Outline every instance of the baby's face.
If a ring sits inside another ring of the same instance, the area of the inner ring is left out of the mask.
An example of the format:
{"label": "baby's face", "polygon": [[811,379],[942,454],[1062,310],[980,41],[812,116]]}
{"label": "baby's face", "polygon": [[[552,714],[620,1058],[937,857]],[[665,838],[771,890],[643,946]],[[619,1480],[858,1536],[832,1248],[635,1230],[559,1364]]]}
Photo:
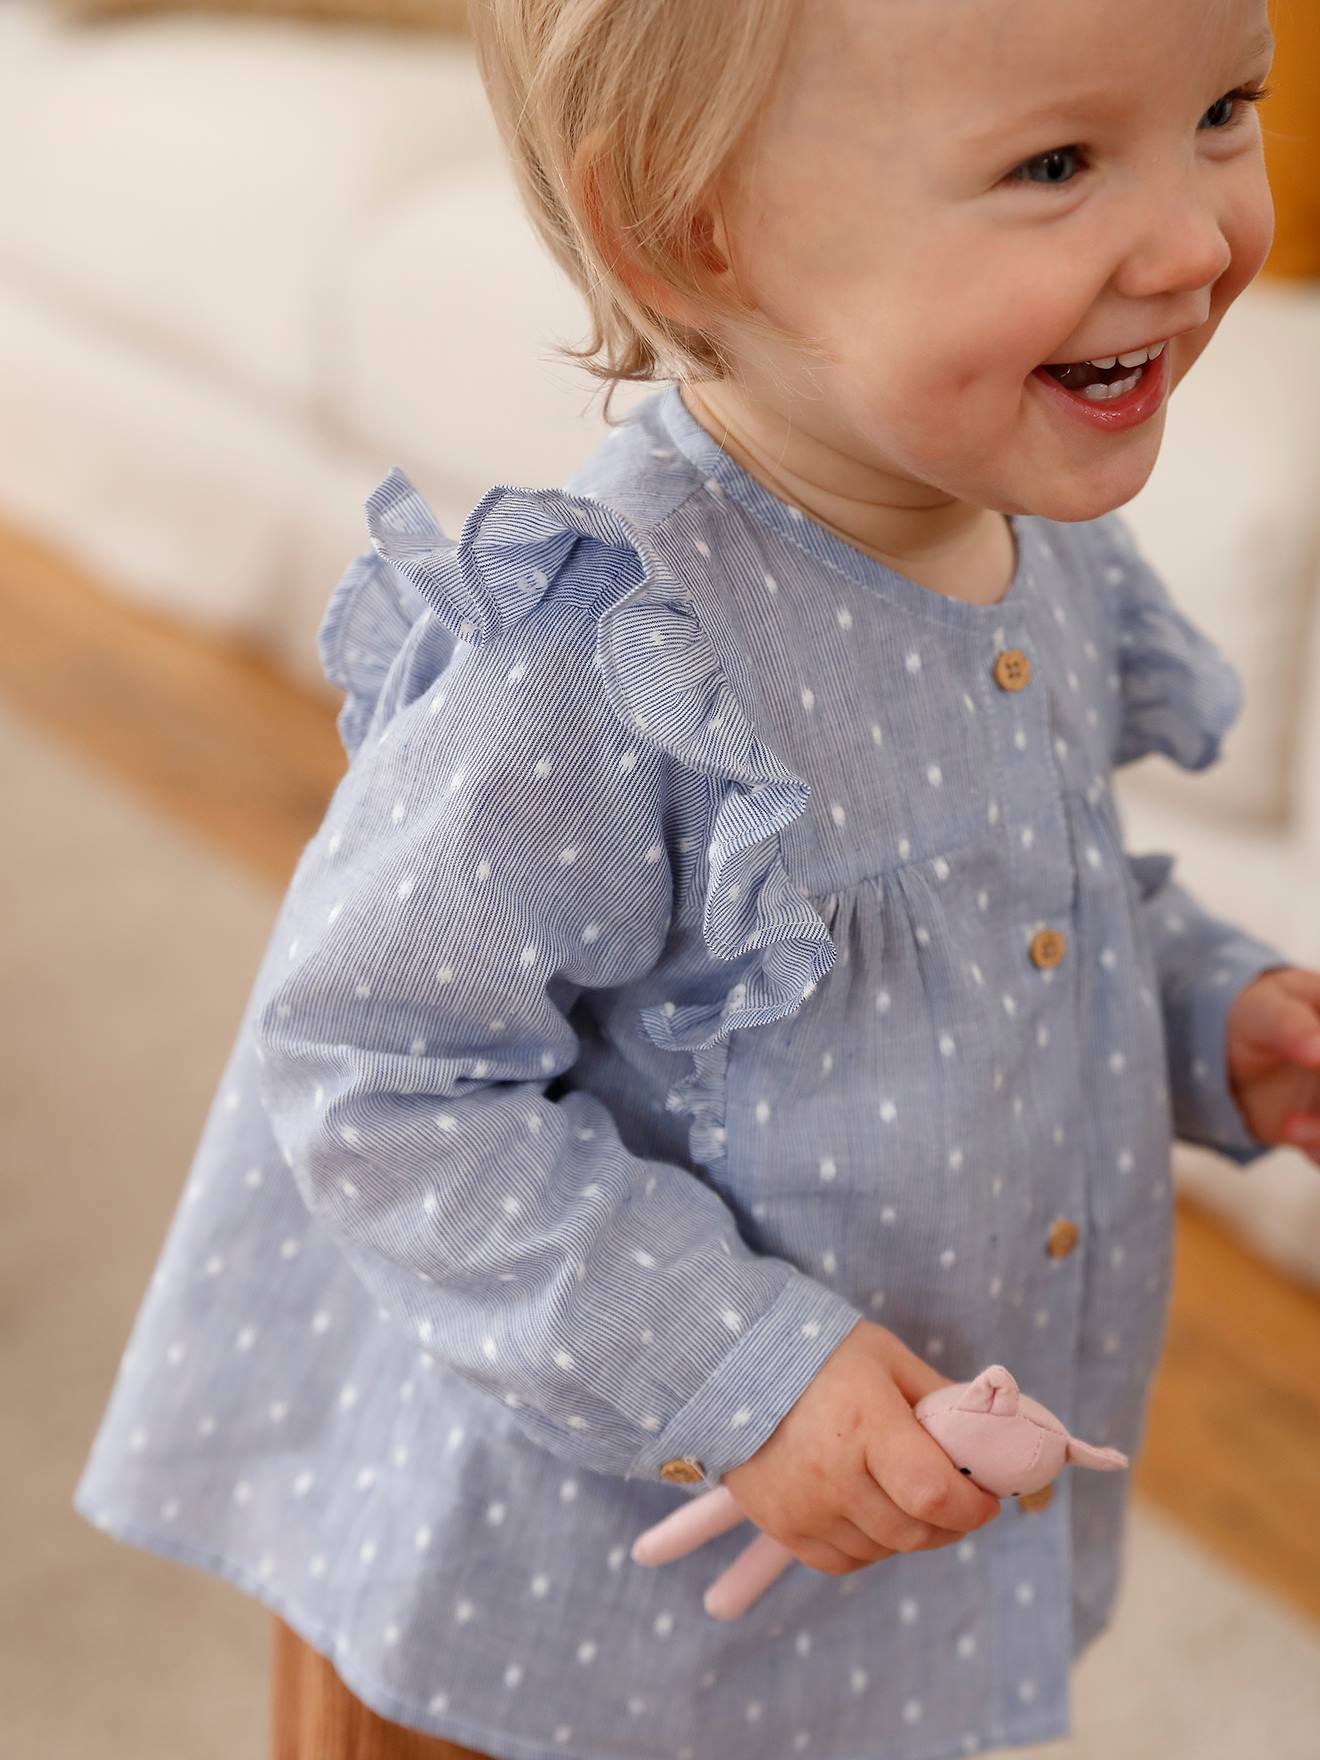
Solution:
{"label": "baby's face", "polygon": [[1131,499],[1152,472],[1163,434],[1165,402],[1144,422],[1114,432],[1081,417],[1033,376],[1038,365],[1105,357],[1167,339],[1171,388],[1184,376],[1267,256],[1274,229],[1257,109],[1228,95],[1264,84],[1273,52],[1264,0],[804,0],[780,86],[722,201],[738,279],[770,318],[796,332],[823,336],[830,358],[804,366],[787,348],[744,354],[757,393],[817,437],[901,483],[927,484],[981,506],[1066,520],[1091,519]]}

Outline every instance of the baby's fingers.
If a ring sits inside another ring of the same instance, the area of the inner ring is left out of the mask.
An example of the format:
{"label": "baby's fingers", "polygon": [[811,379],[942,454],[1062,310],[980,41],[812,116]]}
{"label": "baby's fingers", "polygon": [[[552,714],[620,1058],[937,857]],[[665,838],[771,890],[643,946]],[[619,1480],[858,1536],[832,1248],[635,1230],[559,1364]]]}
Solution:
{"label": "baby's fingers", "polygon": [[[865,1458],[869,1474],[883,1494],[911,1524],[930,1530],[924,1535],[914,1532],[897,1549],[906,1550],[945,1543],[941,1535],[961,1534],[993,1520],[1001,1513],[999,1501],[973,1484],[923,1428],[909,1411],[909,1423],[882,1428],[869,1442]],[[887,1521],[876,1533],[884,1544],[896,1544]],[[860,1524],[870,1531],[870,1524],[863,1520]]]}
{"label": "baby's fingers", "polygon": [[935,1548],[961,1539],[965,1529],[953,1529],[914,1515],[869,1475],[862,1475],[847,1505],[847,1519],[829,1532],[827,1538],[843,1550],[868,1562],[895,1553]]}

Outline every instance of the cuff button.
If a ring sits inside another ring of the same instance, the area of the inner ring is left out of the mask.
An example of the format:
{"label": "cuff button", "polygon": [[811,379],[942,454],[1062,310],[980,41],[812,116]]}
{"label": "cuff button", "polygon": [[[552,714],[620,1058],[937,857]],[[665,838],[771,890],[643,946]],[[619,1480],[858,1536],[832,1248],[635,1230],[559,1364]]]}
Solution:
{"label": "cuff button", "polygon": [[703,1478],[705,1470],[703,1464],[698,1460],[688,1457],[675,1457],[663,1463],[659,1470],[662,1477],[667,1481],[681,1483],[695,1483]]}

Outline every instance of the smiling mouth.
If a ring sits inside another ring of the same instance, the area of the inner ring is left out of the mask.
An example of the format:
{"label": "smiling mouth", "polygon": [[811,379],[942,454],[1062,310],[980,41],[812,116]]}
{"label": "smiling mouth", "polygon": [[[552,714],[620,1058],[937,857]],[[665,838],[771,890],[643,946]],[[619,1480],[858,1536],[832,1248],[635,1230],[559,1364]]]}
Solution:
{"label": "smiling mouth", "polygon": [[[1178,338],[1190,334],[1200,326],[1191,325],[1170,333],[1163,339],[1081,361],[1043,363],[1034,371],[1048,374],[1070,390],[1083,393],[1089,386],[1118,387],[1108,395],[1119,396],[1134,383],[1138,383],[1153,361]],[[1143,354],[1147,357],[1139,372],[1130,357]],[[1107,393],[1103,389],[1095,396],[1102,400]],[[1106,366],[1096,366],[1096,360],[1108,362]],[[1128,365],[1124,365],[1123,355],[1129,356]]]}
{"label": "smiling mouth", "polygon": [[[1092,401],[1113,400],[1125,395],[1139,384],[1152,363],[1157,360],[1167,346],[1167,342],[1161,341],[1147,348],[1128,351],[1129,364],[1123,364],[1121,357],[1099,357],[1110,364],[1099,365],[1090,360],[1071,363],[1045,364],[1040,370],[1048,373],[1070,391],[1085,395]],[[1134,355],[1145,355],[1144,359],[1134,362],[1130,359]]]}
{"label": "smiling mouth", "polygon": [[1094,431],[1116,435],[1144,423],[1161,409],[1172,385],[1172,347],[1166,347],[1137,369],[1129,368],[1112,385],[1098,382],[1074,390],[1057,373],[1042,365],[1033,370],[1029,383],[1035,382],[1048,405],[1059,413],[1069,411]]}

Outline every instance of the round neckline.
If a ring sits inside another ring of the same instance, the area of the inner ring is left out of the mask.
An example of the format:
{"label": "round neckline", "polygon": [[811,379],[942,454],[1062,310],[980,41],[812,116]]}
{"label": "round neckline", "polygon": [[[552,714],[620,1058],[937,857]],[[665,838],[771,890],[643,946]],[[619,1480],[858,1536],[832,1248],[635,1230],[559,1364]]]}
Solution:
{"label": "round neckline", "polygon": [[683,404],[678,381],[671,381],[660,401],[660,415],[671,438],[693,464],[759,519],[811,558],[830,565],[861,586],[918,615],[954,625],[987,629],[1018,612],[1025,597],[1034,522],[1031,516],[1006,515],[1014,541],[1016,568],[1007,591],[998,601],[986,604],[960,599],[926,587],[845,540],[827,526],[773,494],[723,448]]}

